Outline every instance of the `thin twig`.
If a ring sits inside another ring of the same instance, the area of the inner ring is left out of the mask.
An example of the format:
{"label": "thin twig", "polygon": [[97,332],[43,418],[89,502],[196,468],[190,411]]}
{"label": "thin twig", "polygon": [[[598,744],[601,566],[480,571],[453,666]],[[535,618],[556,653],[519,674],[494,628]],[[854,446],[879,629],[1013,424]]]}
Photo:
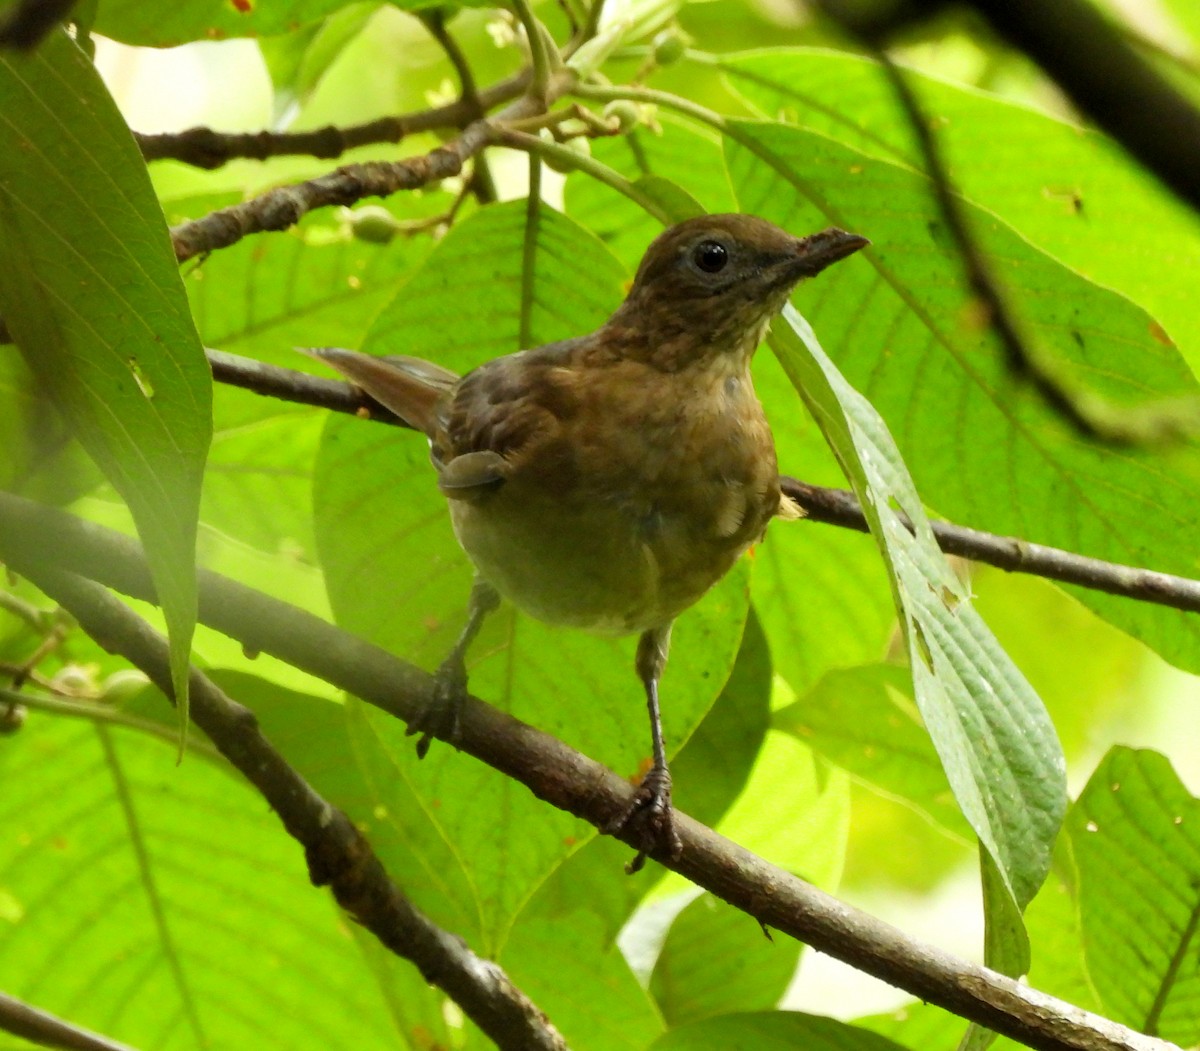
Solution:
{"label": "thin twig", "polygon": [[[177,749],[179,742],[179,731],[176,723],[168,724],[135,716],[117,706],[96,700],[78,700],[27,690],[18,691],[0,687],[0,705],[17,705],[36,711],[42,711],[50,714],[119,726],[161,739]],[[187,754],[195,754],[211,760],[218,758],[217,750],[190,734],[186,744]]]}
{"label": "thin twig", "polygon": [[[944,522],[933,522],[933,530],[942,551],[1012,571],[1034,575],[1124,597],[1190,612],[1200,612],[1200,581],[1088,557],[1065,550]],[[284,400],[311,405],[399,426],[408,425],[352,384],[312,376],[218,351],[207,351],[215,380]],[[814,486],[786,477],[783,490],[806,510],[811,520],[866,532],[868,527],[856,497],[848,491]]]}
{"label": "thin twig", "polygon": [[[475,955],[462,940],[437,926],[410,902],[389,877],[364,836],[343,812],[329,804],[293,769],[263,735],[252,712],[226,695],[206,676],[193,667],[190,676],[190,716],[220,751],[260,792],[276,812],[290,835],[303,845],[313,885],[329,885],[338,903],[390,950],[414,963],[426,980],[444,990],[498,1047],[511,1051],[567,1051],[564,1041],[540,1010],[511,981],[500,967]],[[20,569],[42,590],[71,612],[85,632],[144,671],[169,698],[173,692],[167,640],[100,585],[47,563],[20,561]]]}
{"label": "thin twig", "polygon": [[533,12],[529,0],[511,0],[511,5],[525,32],[530,53],[532,73],[528,91],[529,95],[537,104],[540,111],[550,104],[549,87],[551,72],[551,62],[548,35]]}
{"label": "thin twig", "polygon": [[[462,128],[472,121],[484,118],[490,106],[486,105],[481,97],[469,60],[447,28],[445,11],[439,7],[419,15],[430,34],[442,48],[458,76],[460,85],[460,101],[469,115],[456,126]],[[497,199],[495,183],[485,155],[481,153],[475,156],[472,178],[469,184],[481,204],[493,202]],[[524,84],[529,80],[528,75],[523,74],[521,79]]]}
{"label": "thin twig", "polygon": [[873,48],[873,52],[909,124],[922,153],[937,205],[956,245],[971,292],[978,299],[987,320],[1004,349],[1009,369],[1017,378],[1030,384],[1050,408],[1085,436],[1113,444],[1141,444],[1187,437],[1200,423],[1198,406],[1181,403],[1154,405],[1123,411],[1073,381],[1064,367],[1053,362],[1024,333],[969,225],[962,201],[954,189],[929,120],[918,100],[906,75],[883,49]]}
{"label": "thin twig", "polygon": [[4,993],[0,993],[0,1029],[6,1031],[40,1046],[64,1049],[68,1051],[133,1051],[129,1046],[70,1023]]}
{"label": "thin twig", "polygon": [[[962,0],[962,5],[976,9],[998,33],[1040,66],[1082,113],[1089,117],[1193,209],[1200,210],[1200,110],[1131,45],[1122,29],[1101,7],[1085,0]],[[820,6],[842,26],[861,38],[879,42],[938,14],[950,5],[942,0],[912,0],[886,4],[865,4],[852,0],[819,0]]]}
{"label": "thin twig", "polygon": [[[900,931],[820,891],[789,872],[772,865],[679,812],[675,821],[684,847],[677,861],[658,855],[655,859],[765,924],[927,1001],[1043,1051],[1167,1051],[1174,1046],[1141,1034],[1032,989],[1012,979],[909,938]],[[268,653],[325,680],[407,722],[416,718],[432,696],[434,677],[308,613],[203,569],[198,575],[200,620],[256,651]],[[628,782],[559,741],[472,697],[463,705],[455,746],[525,785],[538,797],[603,829],[625,812],[634,791]],[[0,493],[0,555],[18,570],[50,564],[88,576],[137,598],[151,598],[153,591],[142,550],[135,540],[9,494]],[[55,583],[52,595],[85,623],[86,612]]]}
{"label": "thin twig", "polygon": [[134,132],[134,137],[146,161],[172,159],[204,169],[216,169],[233,159],[265,160],[276,156],[303,155],[332,160],[347,150],[364,145],[398,142],[414,133],[449,128],[460,128],[479,118],[496,105],[517,98],[528,86],[529,72],[524,72],[440,107],[377,119],[363,124],[341,127],[332,126],[297,132],[222,133],[206,127],[195,127],[181,132],[152,134]]}

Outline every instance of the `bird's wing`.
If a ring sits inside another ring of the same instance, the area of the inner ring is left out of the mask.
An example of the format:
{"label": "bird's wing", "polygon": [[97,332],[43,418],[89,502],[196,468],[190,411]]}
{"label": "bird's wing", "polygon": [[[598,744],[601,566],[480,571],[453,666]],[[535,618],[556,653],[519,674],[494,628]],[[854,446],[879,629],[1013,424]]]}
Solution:
{"label": "bird's wing", "polygon": [[448,369],[421,359],[403,356],[377,357],[339,348],[303,348],[303,352],[330,365],[411,426],[433,439],[441,426],[441,411],[459,377]]}

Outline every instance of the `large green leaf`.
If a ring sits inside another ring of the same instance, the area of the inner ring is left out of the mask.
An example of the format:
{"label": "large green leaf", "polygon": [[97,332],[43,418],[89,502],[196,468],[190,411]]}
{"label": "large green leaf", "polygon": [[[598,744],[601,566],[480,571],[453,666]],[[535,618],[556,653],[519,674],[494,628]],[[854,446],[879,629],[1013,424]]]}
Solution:
{"label": "large green leaf", "polygon": [[[717,137],[705,129],[696,129],[664,113],[654,129],[640,127],[628,135],[596,140],[592,147],[594,157],[635,183],[641,180],[667,180],[699,202],[709,213],[735,211],[735,204],[723,163],[721,147]],[[650,241],[662,230],[658,221],[634,202],[582,172],[569,175],[564,190],[564,204],[568,214],[598,235],[631,270],[635,269]]]}
{"label": "large green leaf", "polygon": [[794,735],[856,779],[886,795],[903,801],[954,835],[963,835],[967,830],[940,763],[912,700],[912,675],[904,668],[887,663],[830,671],[816,685],[774,716],[774,726]]}
{"label": "large green leaf", "polygon": [[676,1027],[701,1019],[736,1011],[770,1010],[778,1003],[794,974],[802,946],[793,939],[772,939],[753,919],[709,894],[702,894],[683,909],[671,926],[651,977],[650,989],[669,1026]]}
{"label": "large green leaf", "polygon": [[[1020,931],[1019,913],[1034,896],[1049,868],[1051,850],[1065,807],[1064,763],[1053,727],[1038,698],[988,631],[938,549],[916,491],[885,425],[867,401],[850,387],[821,348],[807,324],[790,306],[774,329],[774,347],[846,469],[863,506],[890,573],[908,649],[917,704],[959,805],[984,846],[984,874],[997,876],[1005,894],[988,893],[988,958],[1017,972],[1028,966],[1028,947]],[[984,880],[990,891],[997,883]]]}
{"label": "large green leaf", "polygon": [[[431,668],[444,656],[462,622],[472,569],[453,539],[422,437],[350,419],[330,420],[318,459],[315,489],[317,536],[335,615],[349,628]],[[531,220],[525,201],[486,209],[455,228],[375,324],[365,346],[376,353],[402,352],[430,358],[460,370],[519,347],[522,328],[538,343],[596,328],[619,301],[623,271],[594,237],[556,212],[540,207]],[[591,835],[591,826],[537,804],[522,787],[441,746],[419,767],[397,722],[370,714],[359,729],[385,761],[374,776],[412,791],[452,848],[478,899],[481,946],[490,952],[502,944],[511,919],[549,872]],[[543,626],[505,609],[490,618],[469,657],[472,691],[608,763],[625,775],[636,776],[649,748],[640,690],[632,668],[633,640],[605,640]],[[745,567],[741,567],[679,621],[662,690],[669,750],[675,751],[698,724],[731,672],[748,606]],[[676,801],[688,810],[688,784],[676,780]]]}
{"label": "large green leaf", "polygon": [[[1190,538],[1197,516],[1194,451],[1178,450],[1173,457],[1085,443],[1009,372],[993,335],[970,320],[972,298],[924,177],[904,167],[867,156],[819,135],[782,125],[733,122],[728,160],[742,207],[802,233],[834,222],[874,239],[861,261],[837,266],[796,297],[847,376],[889,422],[925,501],[957,521],[1111,560],[1189,575],[1200,573],[1200,556]],[[1140,309],[1047,258],[986,212],[970,209],[973,224],[1027,325],[1085,384],[1121,405],[1136,405],[1156,396],[1193,395],[1200,389],[1176,351],[1153,337],[1154,323]],[[1200,621],[1182,612],[1078,590],[1081,601],[1184,668],[1200,668]]]}
{"label": "large green leaf", "polygon": [[808,1051],[901,1051],[901,1045],[881,1035],[828,1018],[787,1011],[727,1014],[673,1029],[651,1045],[651,1051],[792,1051],[798,1047]]}
{"label": "large green leaf", "polygon": [[[0,926],[0,981],[5,991],[134,1046],[147,1048],[340,1046],[393,1047],[401,1034],[388,1006],[389,990],[379,983],[327,892],[309,886],[302,850],[285,833],[258,795],[226,767],[193,758],[178,768],[171,761],[171,745],[136,732],[31,712],[21,734],[6,738],[0,756],[4,836],[0,837],[0,892],[7,918]],[[426,986],[414,972],[413,995]]]}
{"label": "large green leaf", "polygon": [[1189,1047],[1200,1041],[1200,802],[1187,791],[1165,757],[1156,752],[1116,747],[1104,758],[1071,811],[1065,826],[1074,865],[1081,933],[1088,975],[1107,1015],[1135,1028]]}
{"label": "large green leaf", "polygon": [[265,36],[283,33],[324,18],[346,6],[346,0],[270,0],[224,0],[220,3],[212,3],[207,0],[182,0],[169,6],[141,4],[134,0],[106,0],[98,6],[94,27],[96,32],[128,44],[151,47],[168,47],[200,40],[218,40],[230,37]]}
{"label": "large green leaf", "polygon": [[211,383],[162,220],[141,158],[115,106],[88,60],[63,33],[54,33],[33,56],[0,55],[0,311],[33,372],[81,442],[130,507],[143,541],[170,634],[172,672],[183,722],[187,712],[187,664],[196,613],[195,544],[201,477],[211,435]]}
{"label": "large green leaf", "polygon": [[[1178,275],[1200,267],[1200,219],[1103,135],[999,96],[908,71],[947,160],[955,186],[972,201],[993,211],[1044,250],[1095,281],[1125,293],[1152,312],[1181,345],[1195,368],[1200,368],[1200,323],[1188,283]],[[896,96],[876,63],[854,55],[808,48],[784,48],[722,56],[721,66],[729,83],[768,117],[799,124],[872,155],[924,168],[923,156]]]}

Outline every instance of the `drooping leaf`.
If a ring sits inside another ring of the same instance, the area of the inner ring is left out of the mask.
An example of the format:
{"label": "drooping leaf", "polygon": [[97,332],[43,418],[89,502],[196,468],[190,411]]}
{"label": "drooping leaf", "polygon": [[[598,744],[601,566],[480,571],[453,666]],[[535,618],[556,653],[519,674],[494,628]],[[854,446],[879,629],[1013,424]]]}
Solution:
{"label": "drooping leaf", "polygon": [[[773,331],[773,346],[848,472],[889,569],[908,648],[917,704],[961,809],[995,864],[1007,895],[988,895],[986,901],[1003,930],[1019,929],[1019,914],[1036,892],[1049,868],[1051,850],[1065,807],[1064,761],[1053,728],[1039,699],[991,636],[938,549],[907,470],[884,425],[867,401],[850,387],[821,348],[807,323],[790,307]],[[1017,972],[1027,967],[1028,947],[1024,946]]]}
{"label": "drooping leaf", "polygon": [[197,0],[187,0],[167,6],[139,4],[134,0],[108,0],[99,6],[93,28],[96,32],[131,45],[163,48],[200,40],[219,40],[231,37],[268,36],[279,34],[322,19],[346,6],[346,0],[288,0],[281,2],[258,0],[225,0],[218,4]]}
{"label": "drooping leaf", "polygon": [[183,726],[187,717],[187,665],[196,614],[195,545],[201,477],[211,435],[211,382],[159,210],[142,160],[114,104],[89,61],[63,33],[53,33],[33,55],[0,54],[0,202],[0,312],[34,374],[85,449],[128,504],[143,542],[169,631],[172,674]]}

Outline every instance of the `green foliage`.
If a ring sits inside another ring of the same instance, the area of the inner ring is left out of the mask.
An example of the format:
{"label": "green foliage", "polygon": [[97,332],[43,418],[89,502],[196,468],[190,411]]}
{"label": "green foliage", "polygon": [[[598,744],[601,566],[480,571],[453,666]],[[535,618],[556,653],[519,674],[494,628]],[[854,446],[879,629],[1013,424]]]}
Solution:
{"label": "green foliage", "polygon": [[171,636],[171,665],[183,732],[187,726],[187,664],[196,615],[194,552],[201,479],[211,434],[211,386],[148,177],[115,106],[83,53],[57,33],[32,59],[0,58],[0,165],[0,309],[33,374],[48,391],[76,437],[128,503],[143,540]]}
{"label": "green foliage", "polygon": [[1115,1018],[1143,1031],[1158,1034],[1183,1046],[1194,1045],[1200,1037],[1200,800],[1189,793],[1164,756],[1152,751],[1114,748],[1099,766],[1073,808],[1065,827],[1079,906],[1086,969],[1103,1010]]}
{"label": "green foliage", "polygon": [[[177,677],[192,639],[195,561],[297,605],[428,670],[438,665],[463,624],[473,569],[455,542],[421,435],[219,384],[213,398],[201,346],[329,376],[295,346],[341,346],[428,358],[461,373],[495,356],[594,330],[616,307],[662,217],[746,210],[802,235],[833,224],[871,237],[871,248],[800,288],[753,367],[785,474],[857,492],[876,536],[784,520],[677,625],[661,696],[677,806],[751,851],[885,914],[968,873],[978,884],[979,957],[1079,1006],[1188,1046],[1200,1040],[1200,871],[1195,736],[1157,731],[1152,718],[1180,704],[1200,666],[1200,618],[1161,606],[949,565],[935,548],[926,513],[1109,560],[1198,577],[1200,459],[1194,445],[1117,448],[1083,438],[1008,363],[966,279],[915,138],[876,63],[848,51],[825,21],[782,27],[745,0],[713,5],[639,0],[600,20],[600,75],[577,92],[593,117],[558,126],[592,130],[565,181],[542,171],[528,199],[529,157],[491,148],[462,177],[368,203],[391,213],[386,244],[356,237],[342,212],[327,207],[174,268],[165,229],[348,162],[426,155],[457,128],[366,146],[339,161],[287,156],[202,174],[162,161],[152,183],[104,82],[64,31],[30,57],[0,52],[0,316],[21,351],[0,345],[0,485],[140,536],[165,610],[136,608],[170,633]],[[167,743],[177,716],[153,688],[115,698],[104,684],[127,665],[69,625],[47,639],[46,601],[26,580],[0,586],[0,687],[35,655],[28,722],[0,740],[0,989],[137,1047],[490,1047],[424,977],[308,885],[302,851],[199,733],[177,769]],[[402,891],[433,920],[500,965],[576,1049],[926,1051],[984,1045],[990,1036],[930,1005],[878,1013],[848,981],[833,997],[792,982],[803,948],[673,875],[622,875],[630,850],[479,761],[437,743],[421,764],[397,719],[200,626],[191,657],[256,714],[266,736],[329,803],[351,816]],[[1198,394],[1200,221],[1100,134],[1069,121],[993,43],[969,41],[951,24],[932,48],[910,47],[911,76],[979,242],[1021,327],[1077,395],[1131,415]],[[258,36],[279,127],[347,126],[450,101],[462,75],[413,12],[429,5],[312,0],[155,4],[99,0],[95,32],[139,46]],[[631,642],[546,627],[508,608],[491,617],[467,657],[473,693],[634,779],[650,752]],[[436,13],[483,90],[528,59],[508,13],[468,3]],[[587,1],[535,7],[556,47],[589,22]],[[39,695],[107,707],[93,724],[34,703]],[[207,116],[218,129],[250,120],[234,112]],[[1164,3],[1195,34],[1191,5]],[[1081,793],[1066,799],[1063,751]],[[1170,756],[1110,744],[1150,741]],[[972,55],[985,71],[963,82]]]}

